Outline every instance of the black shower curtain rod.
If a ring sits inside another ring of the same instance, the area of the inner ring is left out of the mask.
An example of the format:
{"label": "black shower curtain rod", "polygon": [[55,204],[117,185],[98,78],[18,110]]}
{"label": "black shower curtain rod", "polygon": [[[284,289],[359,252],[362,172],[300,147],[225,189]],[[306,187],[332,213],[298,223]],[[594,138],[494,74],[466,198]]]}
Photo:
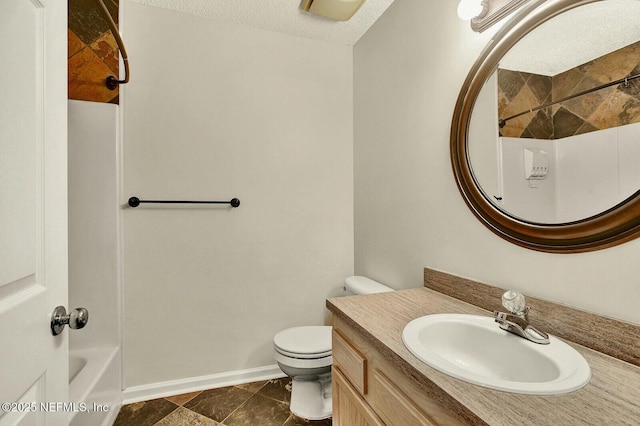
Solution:
{"label": "black shower curtain rod", "polygon": [[130,78],[130,73],[127,53],[124,44],[117,27],[109,11],[102,0],[94,0],[100,12],[107,23],[114,37],[120,51],[125,69],[125,77],[123,81],[113,76],[108,76],[105,81],[106,87],[110,90],[115,90],[119,85],[128,83]]}
{"label": "black shower curtain rod", "polygon": [[601,85],[560,99],[555,101],[548,102],[539,106],[499,120],[499,127],[502,128],[505,126],[507,121],[521,116],[550,106],[559,103],[578,97],[609,87],[624,83],[626,87],[630,81],[640,78],[640,74],[636,74],[636,75],[624,78]]}

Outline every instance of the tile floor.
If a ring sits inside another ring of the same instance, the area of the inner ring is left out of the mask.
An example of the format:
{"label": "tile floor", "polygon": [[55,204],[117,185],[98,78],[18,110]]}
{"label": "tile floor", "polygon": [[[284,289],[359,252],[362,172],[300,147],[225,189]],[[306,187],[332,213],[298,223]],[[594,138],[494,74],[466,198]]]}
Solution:
{"label": "tile floor", "polygon": [[193,425],[262,426],[294,426],[303,425],[328,426],[332,424],[331,419],[319,421],[309,421],[298,418],[290,413],[289,409],[291,382],[289,378],[273,380],[215,389],[130,404],[123,406],[113,426],[189,426]]}

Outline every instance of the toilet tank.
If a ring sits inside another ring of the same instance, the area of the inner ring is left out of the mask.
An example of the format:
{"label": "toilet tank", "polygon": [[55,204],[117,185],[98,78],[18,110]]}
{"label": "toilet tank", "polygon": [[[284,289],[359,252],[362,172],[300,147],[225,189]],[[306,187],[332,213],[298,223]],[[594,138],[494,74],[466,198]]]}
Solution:
{"label": "toilet tank", "polygon": [[[361,295],[379,293],[395,291],[393,289],[367,277],[361,276],[350,276],[345,279],[345,287],[346,295]],[[333,325],[333,316],[331,312],[326,310],[325,325]]]}
{"label": "toilet tank", "polygon": [[348,294],[360,295],[389,292],[394,290],[376,281],[366,277],[362,276],[350,276],[345,279],[345,288]]}

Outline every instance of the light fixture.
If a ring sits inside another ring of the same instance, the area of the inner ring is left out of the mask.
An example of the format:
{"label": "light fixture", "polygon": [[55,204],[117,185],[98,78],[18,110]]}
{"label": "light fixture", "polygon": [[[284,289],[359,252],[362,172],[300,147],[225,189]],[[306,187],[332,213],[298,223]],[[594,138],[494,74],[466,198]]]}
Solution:
{"label": "light fixture", "polygon": [[479,16],[484,10],[483,1],[477,0],[460,0],[457,10],[458,17],[463,20],[470,20],[475,17]]}
{"label": "light fixture", "polygon": [[460,19],[471,21],[471,27],[473,31],[479,32],[483,32],[491,26],[498,22],[524,4],[530,0],[460,0],[457,11]]}
{"label": "light fixture", "polygon": [[303,10],[313,14],[335,20],[344,21],[348,20],[355,14],[365,1],[366,0],[302,0],[300,7]]}

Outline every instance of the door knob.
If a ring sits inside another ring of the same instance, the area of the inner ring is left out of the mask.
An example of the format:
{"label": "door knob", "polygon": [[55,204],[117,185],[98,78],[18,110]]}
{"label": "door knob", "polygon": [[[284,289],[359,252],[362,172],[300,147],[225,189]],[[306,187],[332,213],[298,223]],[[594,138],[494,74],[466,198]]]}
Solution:
{"label": "door knob", "polygon": [[57,306],[54,310],[51,317],[51,331],[54,336],[59,335],[67,324],[73,329],[81,329],[87,324],[89,317],[88,310],[84,308],[77,308],[71,311],[67,315],[66,310],[63,306]]}

